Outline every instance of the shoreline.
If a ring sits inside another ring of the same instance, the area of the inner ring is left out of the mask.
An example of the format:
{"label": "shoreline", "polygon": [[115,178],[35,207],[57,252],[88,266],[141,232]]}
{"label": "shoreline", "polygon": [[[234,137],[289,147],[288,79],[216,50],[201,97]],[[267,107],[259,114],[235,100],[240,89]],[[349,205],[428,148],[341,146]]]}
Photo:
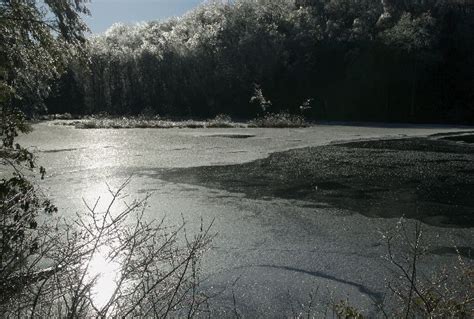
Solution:
{"label": "shoreline", "polygon": [[[474,125],[470,125],[455,123],[421,123],[399,122],[361,121],[317,120],[307,120],[302,116],[289,114],[284,113],[270,113],[262,117],[258,117],[253,119],[234,119],[226,115],[219,115],[213,118],[195,117],[171,117],[149,116],[107,116],[97,115],[75,116],[68,114],[58,114],[43,116],[32,121],[32,124],[47,123],[51,125],[64,126],[72,126],[79,129],[121,129],[144,128],[164,129],[177,128],[301,128],[317,126],[342,126],[376,128],[412,128],[410,129],[422,128],[457,129],[461,130],[472,129],[474,133]],[[265,117],[269,117],[267,121],[262,121]]]}

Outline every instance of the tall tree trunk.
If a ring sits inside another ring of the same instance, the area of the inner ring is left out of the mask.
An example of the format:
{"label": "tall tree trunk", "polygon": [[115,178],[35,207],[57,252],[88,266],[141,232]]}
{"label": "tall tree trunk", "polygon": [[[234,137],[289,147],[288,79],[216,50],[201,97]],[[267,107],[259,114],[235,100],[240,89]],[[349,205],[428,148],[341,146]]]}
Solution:
{"label": "tall tree trunk", "polygon": [[415,120],[416,106],[415,104],[416,100],[417,79],[417,64],[415,61],[413,69],[413,75],[411,91],[410,106],[410,117],[413,122]]}

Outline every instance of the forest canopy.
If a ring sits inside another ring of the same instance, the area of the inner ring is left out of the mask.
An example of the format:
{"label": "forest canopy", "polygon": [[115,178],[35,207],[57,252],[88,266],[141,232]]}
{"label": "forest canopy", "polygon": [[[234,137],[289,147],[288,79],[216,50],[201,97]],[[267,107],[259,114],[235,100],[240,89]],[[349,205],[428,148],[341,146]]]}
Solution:
{"label": "forest canopy", "polygon": [[59,77],[67,68],[71,61],[79,59],[79,52],[85,40],[83,33],[87,30],[87,26],[82,22],[81,16],[89,12],[83,0],[68,0],[56,1],[52,0],[36,1],[24,1],[0,0],[0,107],[3,115],[5,108],[19,108],[24,112],[31,113],[43,107],[43,100],[49,95],[51,81]]}
{"label": "forest canopy", "polygon": [[245,118],[256,116],[262,110],[252,102],[257,88],[267,101],[271,101],[270,112],[285,111],[300,113],[302,104],[312,107],[304,114],[314,119],[474,123],[473,87],[474,82],[474,7],[471,1],[453,0],[413,0],[409,1],[387,0],[238,0],[234,1],[215,1],[204,4],[181,17],[132,25],[115,24],[105,33],[88,38],[86,50],[91,58],[87,68],[77,61],[69,62],[67,73],[55,85],[55,95],[47,101],[50,113],[93,114],[103,112],[113,115],[155,114],[173,116],[211,116],[222,113]]}

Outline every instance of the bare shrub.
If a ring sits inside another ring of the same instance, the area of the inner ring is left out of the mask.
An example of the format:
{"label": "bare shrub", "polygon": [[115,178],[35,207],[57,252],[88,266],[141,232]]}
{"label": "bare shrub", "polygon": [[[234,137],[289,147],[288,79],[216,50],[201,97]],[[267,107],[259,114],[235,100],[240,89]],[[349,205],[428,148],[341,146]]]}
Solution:
{"label": "bare shrub", "polygon": [[385,234],[388,251],[387,258],[394,267],[395,273],[394,279],[389,284],[389,289],[393,294],[397,311],[393,312],[393,317],[416,318],[469,318],[474,312],[474,270],[472,262],[466,260],[458,253],[457,262],[442,266],[428,272],[422,271],[420,266],[426,257],[429,257],[428,246],[423,240],[423,230],[421,222],[415,222],[410,225],[402,218],[394,230]]}
{"label": "bare shrub", "polygon": [[[378,311],[378,317],[385,318],[471,318],[474,311],[474,270],[472,261],[464,259],[458,251],[457,261],[446,265],[433,266],[426,269],[427,260],[430,256],[429,245],[424,241],[422,224],[418,222],[409,222],[402,218],[392,230],[382,233],[387,246],[387,266],[393,271],[393,275],[388,284],[385,299],[381,302],[371,300]],[[324,318],[357,319],[365,318],[365,314],[347,300],[338,301],[332,301],[328,304],[321,304],[312,291],[306,304],[299,303],[295,309],[291,303],[292,313],[291,318]]]}
{"label": "bare shrub", "polygon": [[268,113],[251,121],[250,125],[256,127],[276,128],[301,127],[306,127],[307,124],[303,116],[292,114],[285,112],[281,112],[277,113]]}
{"label": "bare shrub", "polygon": [[236,125],[232,123],[232,120],[230,116],[223,114],[218,114],[215,118],[208,120],[206,126],[210,128],[231,128],[236,126]]}

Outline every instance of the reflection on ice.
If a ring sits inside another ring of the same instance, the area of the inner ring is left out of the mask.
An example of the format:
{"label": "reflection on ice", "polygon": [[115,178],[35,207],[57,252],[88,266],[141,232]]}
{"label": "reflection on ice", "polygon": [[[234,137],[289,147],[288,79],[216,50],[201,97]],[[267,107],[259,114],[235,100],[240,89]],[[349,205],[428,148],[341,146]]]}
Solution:
{"label": "reflection on ice", "polygon": [[[144,218],[147,197],[137,200],[124,200],[126,182],[116,190],[106,187],[107,193],[105,204],[98,200],[90,202],[86,199],[87,209],[77,214],[77,218],[71,222],[67,220],[59,220],[54,224],[49,225],[45,224],[41,230],[48,240],[42,243],[45,253],[37,259],[49,263],[51,267],[37,270],[34,266],[20,278],[28,286],[15,296],[0,300],[0,317],[25,318],[115,318],[181,317],[185,315],[197,313],[207,300],[198,290],[200,257],[210,240],[209,229],[201,226],[201,230],[192,233],[192,239],[186,235],[183,224],[175,227],[167,225],[163,220],[149,220]],[[91,185],[90,190],[101,190],[99,186]],[[101,191],[96,194],[106,194]]]}
{"label": "reflection on ice", "polygon": [[[91,285],[89,292],[91,305],[100,313],[105,314],[115,308],[114,300],[126,288],[124,282],[122,282],[124,265],[123,254],[127,254],[129,249],[121,240],[125,235],[129,223],[135,223],[134,212],[143,203],[137,202],[130,206],[123,202],[124,196],[121,191],[129,183],[127,181],[114,192],[108,184],[89,183],[88,192],[84,196],[88,211],[85,215],[80,215],[80,224],[86,229],[91,251],[87,261],[84,265],[85,269],[85,283]],[[95,202],[89,202],[94,193],[97,198]]]}
{"label": "reflection on ice", "polygon": [[87,279],[91,280],[95,280],[95,284],[91,287],[91,301],[96,309],[101,309],[106,306],[113,296],[118,286],[117,280],[119,280],[121,268],[119,261],[114,259],[111,257],[112,249],[107,246],[102,246],[95,251],[88,266]]}

